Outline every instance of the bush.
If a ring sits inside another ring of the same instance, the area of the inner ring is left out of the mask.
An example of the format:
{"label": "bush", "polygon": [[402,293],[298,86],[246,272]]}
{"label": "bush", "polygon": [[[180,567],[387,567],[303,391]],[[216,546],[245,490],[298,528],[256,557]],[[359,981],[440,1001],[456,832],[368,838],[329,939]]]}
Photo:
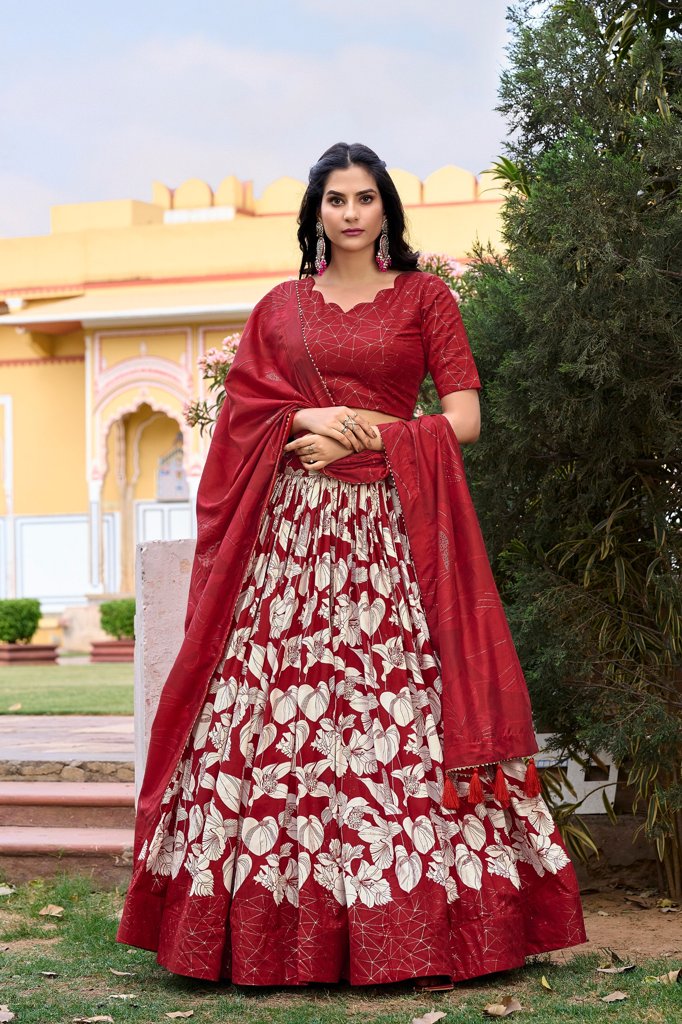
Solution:
{"label": "bush", "polygon": [[35,599],[8,599],[0,601],[0,641],[7,643],[29,643],[38,628],[41,613],[40,602]]}
{"label": "bush", "polygon": [[118,639],[127,638],[134,639],[135,600],[131,598],[110,601],[100,604],[100,619],[102,629],[109,635]]}

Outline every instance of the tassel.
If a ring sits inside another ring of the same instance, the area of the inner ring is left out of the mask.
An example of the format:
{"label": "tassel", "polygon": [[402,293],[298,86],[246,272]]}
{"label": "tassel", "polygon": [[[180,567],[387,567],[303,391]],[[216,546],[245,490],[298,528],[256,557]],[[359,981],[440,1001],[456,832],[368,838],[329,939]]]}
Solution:
{"label": "tassel", "polygon": [[468,801],[473,804],[477,804],[483,801],[484,797],[482,787],[477,768],[475,768],[473,772],[469,785]]}
{"label": "tassel", "polygon": [[504,809],[510,807],[510,796],[505,777],[500,765],[498,764],[496,772],[494,787],[494,796]]}
{"label": "tassel", "polygon": [[444,808],[455,810],[459,808],[460,804],[459,796],[457,790],[450,777],[446,775],[443,791],[443,797],[441,803]]}
{"label": "tassel", "polygon": [[531,756],[526,767],[526,773],[524,785],[524,791],[527,797],[531,798],[539,796],[541,792],[541,781],[533,758]]}

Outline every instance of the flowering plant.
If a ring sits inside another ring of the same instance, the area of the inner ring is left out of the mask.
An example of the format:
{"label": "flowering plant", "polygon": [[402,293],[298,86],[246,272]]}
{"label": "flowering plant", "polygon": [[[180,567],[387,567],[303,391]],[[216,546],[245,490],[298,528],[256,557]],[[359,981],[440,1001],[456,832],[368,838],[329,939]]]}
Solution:
{"label": "flowering plant", "polygon": [[421,270],[435,274],[445,281],[453,292],[455,296],[459,301],[459,295],[455,289],[456,285],[464,270],[463,265],[453,258],[444,254],[425,252],[419,253],[418,264]]}
{"label": "flowering plant", "polygon": [[191,426],[198,426],[202,434],[207,429],[211,432],[219,413],[225,398],[225,383],[229,369],[234,359],[241,336],[241,332],[235,332],[225,337],[220,348],[211,348],[198,360],[197,364],[204,381],[208,382],[208,392],[216,394],[215,401],[211,403],[205,399],[195,400],[185,405],[184,412],[186,422]]}

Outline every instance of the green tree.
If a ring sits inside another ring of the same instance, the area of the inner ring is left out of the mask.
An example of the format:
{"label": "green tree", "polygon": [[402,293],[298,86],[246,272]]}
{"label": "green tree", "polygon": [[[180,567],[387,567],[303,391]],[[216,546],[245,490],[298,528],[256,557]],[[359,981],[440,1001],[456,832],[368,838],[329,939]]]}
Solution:
{"label": "green tree", "polygon": [[560,744],[575,755],[606,748],[624,765],[646,816],[645,833],[656,845],[664,881],[672,895],[682,896],[682,437],[682,291],[682,44],[679,5],[582,0],[539,5],[526,0],[509,10],[512,33],[509,67],[501,78],[499,110],[506,115],[511,133],[497,171],[509,194],[503,210],[504,257],[478,244],[459,289],[483,387],[483,434],[467,454],[468,470],[487,542],[532,693],[538,724],[557,733]]}

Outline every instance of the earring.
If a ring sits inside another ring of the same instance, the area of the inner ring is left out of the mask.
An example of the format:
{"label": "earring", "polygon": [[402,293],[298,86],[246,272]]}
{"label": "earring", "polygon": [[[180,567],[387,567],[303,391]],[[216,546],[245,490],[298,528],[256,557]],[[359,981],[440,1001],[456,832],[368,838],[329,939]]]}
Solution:
{"label": "earring", "polygon": [[325,241],[322,220],[318,218],[316,226],[317,241],[316,248],[315,267],[318,275],[322,275],[327,268],[327,264],[325,256]]}
{"label": "earring", "polygon": [[391,265],[391,258],[388,251],[388,235],[387,233],[388,225],[386,216],[384,216],[382,222],[381,232],[378,251],[375,257],[380,270],[384,273]]}

